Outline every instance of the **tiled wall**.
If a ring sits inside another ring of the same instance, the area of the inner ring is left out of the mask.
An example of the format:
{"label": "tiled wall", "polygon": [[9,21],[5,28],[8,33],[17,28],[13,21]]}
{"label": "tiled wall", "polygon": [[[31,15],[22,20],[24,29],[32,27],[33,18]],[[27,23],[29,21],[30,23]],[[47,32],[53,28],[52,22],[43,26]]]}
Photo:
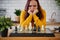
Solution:
{"label": "tiled wall", "polygon": [[[11,16],[12,20],[15,20],[15,16],[16,16],[14,13],[15,9],[19,9],[23,10],[27,0],[0,0],[0,8],[3,8],[7,10],[6,15],[7,16]],[[46,10],[46,18],[48,22],[50,17],[51,19],[51,14],[55,11],[56,12],[56,16],[53,17],[55,18],[57,22],[60,22],[60,11],[54,0],[39,0],[40,4],[42,7],[42,8]]]}

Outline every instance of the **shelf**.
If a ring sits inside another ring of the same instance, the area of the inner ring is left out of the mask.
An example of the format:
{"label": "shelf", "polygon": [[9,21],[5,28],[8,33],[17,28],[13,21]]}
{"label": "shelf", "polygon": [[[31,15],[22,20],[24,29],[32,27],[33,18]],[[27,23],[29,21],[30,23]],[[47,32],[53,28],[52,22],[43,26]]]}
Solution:
{"label": "shelf", "polygon": [[50,25],[55,25],[60,26],[60,22],[48,22],[45,24]]}

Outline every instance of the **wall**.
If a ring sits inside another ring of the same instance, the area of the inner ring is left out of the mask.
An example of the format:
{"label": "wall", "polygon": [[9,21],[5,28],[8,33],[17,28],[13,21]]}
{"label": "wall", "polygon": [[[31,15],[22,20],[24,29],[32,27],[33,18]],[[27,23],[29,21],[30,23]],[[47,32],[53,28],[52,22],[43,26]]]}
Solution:
{"label": "wall", "polygon": [[[15,16],[16,16],[14,13],[15,9],[19,9],[23,10],[27,0],[0,0],[0,8],[3,8],[7,10],[6,12],[6,16],[10,17],[11,15],[12,20],[15,20]],[[55,10],[56,13],[56,16],[53,17],[55,18],[57,22],[60,22],[60,11],[54,0],[39,0],[40,4],[42,7],[42,8],[46,10],[46,18],[47,20],[45,21],[49,22],[49,17],[50,19],[52,14]]]}

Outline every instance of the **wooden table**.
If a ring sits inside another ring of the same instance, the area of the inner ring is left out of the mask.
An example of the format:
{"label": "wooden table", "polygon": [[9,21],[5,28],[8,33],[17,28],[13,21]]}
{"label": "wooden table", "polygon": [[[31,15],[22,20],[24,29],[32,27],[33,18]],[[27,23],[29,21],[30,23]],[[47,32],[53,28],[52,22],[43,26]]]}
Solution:
{"label": "wooden table", "polygon": [[[60,40],[60,33],[55,33],[55,37],[9,37],[9,35],[8,33],[8,37],[0,37],[0,40]],[[12,32],[11,29],[10,32]]]}
{"label": "wooden table", "polygon": [[60,40],[60,33],[55,33],[55,37],[0,37],[0,40]]}

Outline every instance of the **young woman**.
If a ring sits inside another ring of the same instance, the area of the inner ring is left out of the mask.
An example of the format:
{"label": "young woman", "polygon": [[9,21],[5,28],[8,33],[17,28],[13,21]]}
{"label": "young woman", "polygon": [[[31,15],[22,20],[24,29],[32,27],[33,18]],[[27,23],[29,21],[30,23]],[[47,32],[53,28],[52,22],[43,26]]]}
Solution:
{"label": "young woman", "polygon": [[34,22],[36,25],[37,28],[39,26],[41,28],[43,24],[45,28],[46,24],[46,14],[45,9],[44,11],[40,5],[38,0],[27,0],[27,2],[25,8],[21,13],[20,18],[20,24],[23,28],[24,27],[27,25],[28,26],[31,21],[33,27]]}

